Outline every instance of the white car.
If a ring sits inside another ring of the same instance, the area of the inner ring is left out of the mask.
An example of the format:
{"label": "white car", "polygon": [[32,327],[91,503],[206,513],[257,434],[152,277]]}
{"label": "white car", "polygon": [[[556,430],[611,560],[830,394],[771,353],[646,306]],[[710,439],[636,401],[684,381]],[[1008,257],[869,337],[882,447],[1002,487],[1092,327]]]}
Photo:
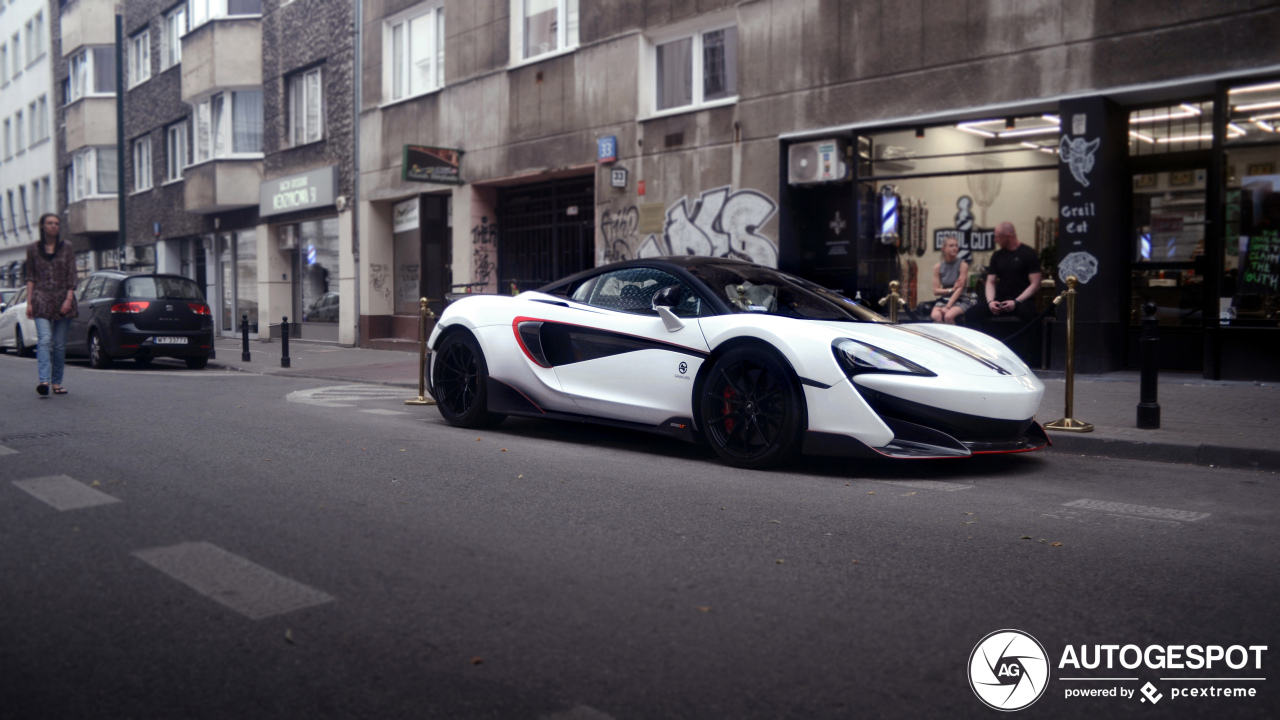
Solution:
{"label": "white car", "polygon": [[0,353],[6,352],[12,347],[20,357],[31,357],[34,353],[38,338],[34,320],[26,317],[26,291],[25,287],[17,291],[0,316]]}
{"label": "white car", "polygon": [[839,294],[774,269],[737,260],[687,256],[628,261],[590,270],[518,296],[465,295],[447,307],[431,335],[430,387],[445,421],[460,427],[488,426],[514,415],[595,422],[705,441],[731,466],[755,468],[778,464],[798,451],[810,454],[903,458],[962,457],[980,453],[1023,452],[1043,448],[1050,442],[1035,418],[1044,385],[1014,353],[990,336],[961,327],[933,324],[896,325]]}

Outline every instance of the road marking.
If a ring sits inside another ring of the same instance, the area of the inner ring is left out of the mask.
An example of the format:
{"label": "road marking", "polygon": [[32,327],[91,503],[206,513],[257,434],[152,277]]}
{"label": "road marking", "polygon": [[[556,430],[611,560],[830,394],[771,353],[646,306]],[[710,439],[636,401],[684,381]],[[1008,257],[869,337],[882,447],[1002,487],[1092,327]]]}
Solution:
{"label": "road marking", "polygon": [[256,620],[334,601],[328,594],[297,582],[206,542],[190,542],[168,547],[133,552],[134,556],[196,591],[252,619]]}
{"label": "road marking", "polygon": [[292,392],[286,396],[286,401],[325,407],[351,407],[354,402],[373,400],[404,399],[408,390],[386,386],[364,385],[345,385],[310,389]]}
{"label": "road marking", "polygon": [[17,454],[20,452],[18,451],[3,445],[0,445],[0,456],[8,455],[13,454]]}
{"label": "road marking", "polygon": [[924,480],[908,481],[895,481],[886,480],[877,482],[903,487],[944,491],[954,491],[971,489],[975,486],[939,481]]}
{"label": "road marking", "polygon": [[409,412],[380,409],[362,409],[358,412],[379,415],[385,415],[389,416],[394,415],[405,415],[409,414]]}
{"label": "road marking", "polygon": [[119,499],[96,490],[66,475],[56,475],[16,481],[13,484],[36,498],[60,511],[66,511],[120,502]]}
{"label": "road marking", "polygon": [[1139,521],[1147,523],[1154,523],[1162,525],[1181,527],[1182,523],[1175,521],[1125,515],[1114,514],[1108,513],[1108,516],[1124,520]]}
{"label": "road marking", "polygon": [[1193,522],[1209,517],[1211,513],[1204,513],[1189,511],[1142,506],[1089,499],[1081,499],[1076,501],[1065,503],[1064,506],[1069,507],[1101,511],[1116,515],[1152,517],[1167,520]]}

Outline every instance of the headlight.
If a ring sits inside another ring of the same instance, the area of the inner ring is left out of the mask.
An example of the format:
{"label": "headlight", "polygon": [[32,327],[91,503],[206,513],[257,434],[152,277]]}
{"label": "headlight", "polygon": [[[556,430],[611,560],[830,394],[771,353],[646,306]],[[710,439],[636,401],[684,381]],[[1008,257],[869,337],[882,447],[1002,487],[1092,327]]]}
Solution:
{"label": "headlight", "polygon": [[919,375],[932,377],[937,375],[916,363],[879,348],[846,338],[833,341],[833,352],[840,365],[850,377],[863,373],[881,373]]}

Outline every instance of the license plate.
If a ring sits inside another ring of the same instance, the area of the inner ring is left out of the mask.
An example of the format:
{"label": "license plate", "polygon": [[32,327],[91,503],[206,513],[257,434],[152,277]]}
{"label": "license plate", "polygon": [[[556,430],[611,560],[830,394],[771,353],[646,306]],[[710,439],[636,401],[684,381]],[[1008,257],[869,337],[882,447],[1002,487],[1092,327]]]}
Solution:
{"label": "license plate", "polygon": [[154,337],[154,344],[187,344],[189,339],[185,337]]}

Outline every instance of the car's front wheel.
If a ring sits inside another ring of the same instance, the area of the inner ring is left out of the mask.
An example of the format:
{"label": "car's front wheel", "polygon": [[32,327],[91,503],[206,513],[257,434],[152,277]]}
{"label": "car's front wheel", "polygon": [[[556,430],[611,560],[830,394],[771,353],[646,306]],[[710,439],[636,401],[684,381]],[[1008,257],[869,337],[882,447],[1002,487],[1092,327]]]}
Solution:
{"label": "car's front wheel", "polygon": [[499,424],[506,416],[487,410],[488,381],[487,366],[483,353],[477,342],[471,334],[465,330],[452,332],[444,338],[439,347],[433,367],[433,384],[439,410],[444,419],[452,425],[467,428],[490,427]]}
{"label": "car's front wheel", "polygon": [[104,369],[110,367],[112,359],[106,352],[102,342],[100,333],[95,330],[90,333],[89,340],[89,363],[92,368],[97,369]]}
{"label": "car's front wheel", "polygon": [[15,329],[16,354],[20,357],[28,358],[34,354],[33,349],[27,346],[20,326]]}
{"label": "car's front wheel", "polygon": [[731,350],[714,363],[702,387],[700,409],[704,434],[713,449],[726,463],[740,468],[761,469],[776,465],[794,454],[803,428],[802,416],[804,408],[797,381],[783,359],[763,348],[742,347]]}

